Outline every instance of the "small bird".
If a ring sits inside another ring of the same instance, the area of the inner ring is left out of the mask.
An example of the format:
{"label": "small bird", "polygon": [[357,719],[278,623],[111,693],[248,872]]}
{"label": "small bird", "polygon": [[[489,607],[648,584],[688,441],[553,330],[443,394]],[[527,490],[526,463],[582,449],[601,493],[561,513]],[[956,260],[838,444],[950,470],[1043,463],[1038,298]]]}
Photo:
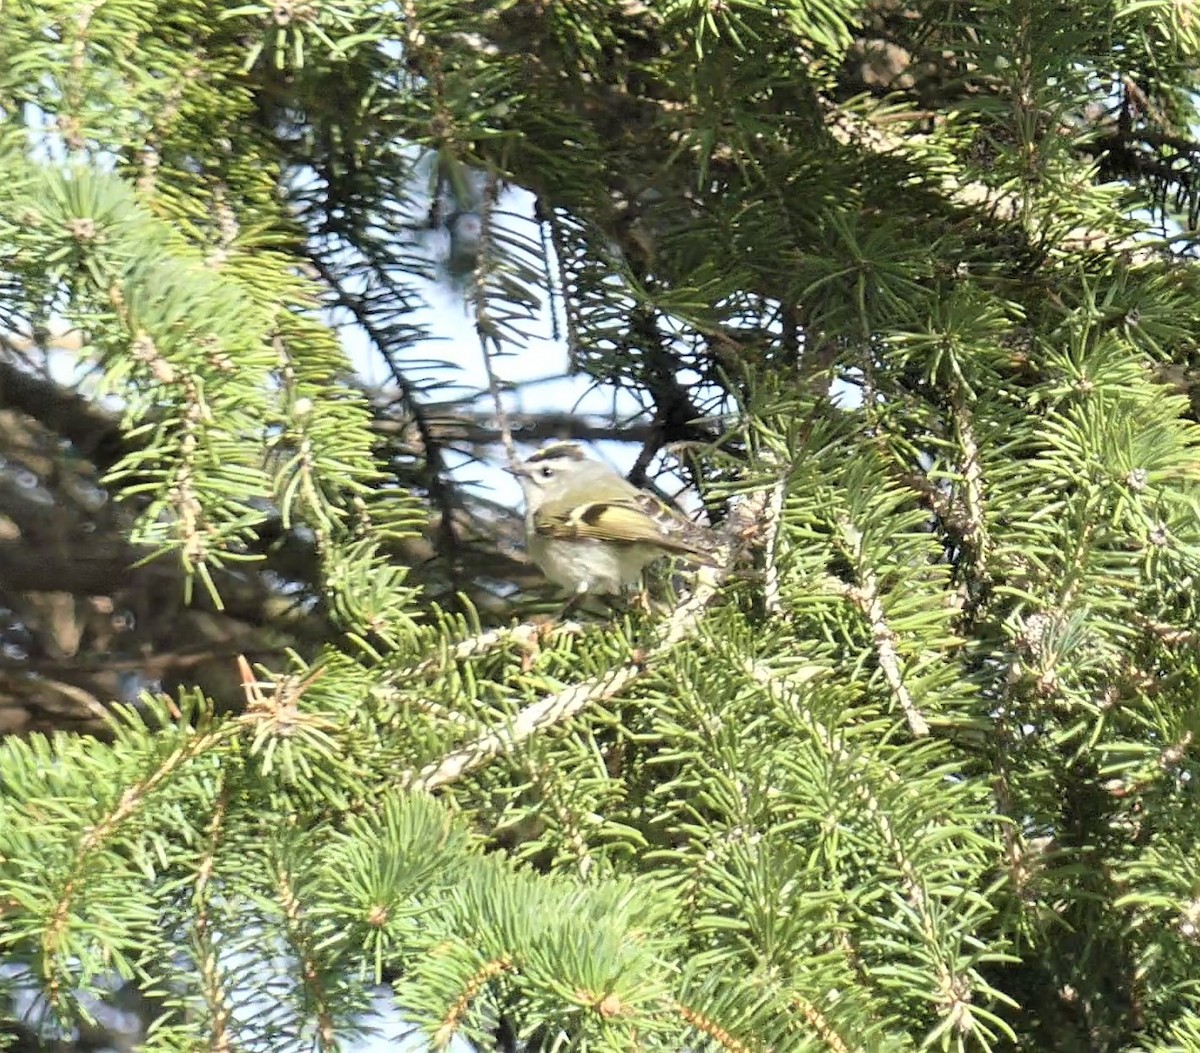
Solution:
{"label": "small bird", "polygon": [[526,530],[529,555],[550,581],[565,589],[573,599],[586,594],[615,594],[639,583],[644,567],[658,558],[675,555],[706,564],[718,540],[712,531],[688,520],[650,492],[637,488],[608,466],[586,456],[579,444],[556,441],[506,469],[520,481],[526,501]]}

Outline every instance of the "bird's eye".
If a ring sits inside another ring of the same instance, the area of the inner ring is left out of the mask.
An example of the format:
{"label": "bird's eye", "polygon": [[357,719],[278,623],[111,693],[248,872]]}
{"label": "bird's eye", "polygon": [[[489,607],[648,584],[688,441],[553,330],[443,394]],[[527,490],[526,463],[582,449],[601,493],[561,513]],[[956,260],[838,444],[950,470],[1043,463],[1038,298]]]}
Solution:
{"label": "bird's eye", "polygon": [[540,469],[540,474],[543,478],[547,479],[551,478],[555,474],[553,468],[546,466]]}

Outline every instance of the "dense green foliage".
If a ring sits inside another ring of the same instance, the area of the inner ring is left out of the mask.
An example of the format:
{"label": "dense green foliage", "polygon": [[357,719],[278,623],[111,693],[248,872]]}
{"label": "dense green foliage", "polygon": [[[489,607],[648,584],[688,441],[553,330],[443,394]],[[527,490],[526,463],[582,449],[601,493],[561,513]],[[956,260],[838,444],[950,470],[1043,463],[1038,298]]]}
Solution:
{"label": "dense green foliage", "polygon": [[[14,1035],[82,1036],[99,1000],[125,980],[149,1005],[143,1050],[350,1049],[375,984],[393,984],[396,1005],[439,1045],[460,1034],[485,1048],[1182,1051],[1200,1048],[1199,726],[1200,430],[1191,388],[1200,276],[1192,260],[1200,19],[1183,0],[913,0],[573,0],[289,0],[233,6],[202,0],[8,0],[0,14],[0,403],[63,441],[47,459],[90,460],[124,516],[109,524],[197,610],[244,612],[251,583],[300,611],[249,646],[263,680],[232,708],[180,662],[164,692],[148,645],[133,663],[148,690],[101,734],[9,735],[0,746],[0,985],[35,1005]],[[455,441],[438,428],[421,293],[437,275],[464,297],[486,355],[519,354],[547,303],[560,319],[573,370],[639,400],[640,479],[666,466],[692,483],[727,542],[722,559],[664,613],[620,615],[555,632],[531,628],[532,581],[512,552],[517,519],[451,478]],[[63,325],[80,331],[80,400],[31,396],[30,351]],[[2,550],[26,529],[0,476],[0,596],[6,647],[32,624]],[[391,374],[382,400],[358,387],[326,308],[354,322]],[[0,667],[0,700],[52,682],[26,637]],[[82,441],[103,411],[122,415],[103,445]],[[426,249],[431,229],[451,238],[442,272]],[[175,600],[158,591],[141,616],[153,624]]]}

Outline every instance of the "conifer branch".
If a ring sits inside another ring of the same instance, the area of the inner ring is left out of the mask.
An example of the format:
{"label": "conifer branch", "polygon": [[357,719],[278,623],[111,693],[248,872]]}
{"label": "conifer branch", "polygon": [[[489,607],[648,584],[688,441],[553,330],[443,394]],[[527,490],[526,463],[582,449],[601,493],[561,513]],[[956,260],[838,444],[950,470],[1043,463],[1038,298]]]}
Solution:
{"label": "conifer branch", "polygon": [[956,501],[950,491],[922,472],[918,471],[895,471],[895,476],[899,482],[913,490],[921,502],[936,516],[947,533],[958,543],[966,544],[966,534],[969,529],[965,510],[960,501]]}
{"label": "conifer branch", "polygon": [[1027,864],[1028,850],[1024,835],[1021,831],[1013,794],[1012,778],[1008,761],[1014,738],[1007,717],[1001,712],[994,721],[994,730],[996,745],[992,757],[993,775],[991,781],[993,795],[999,814],[1009,821],[1000,823],[1000,834],[1004,844],[1003,855],[1010,877],[1019,896],[1024,896],[1032,870]]}
{"label": "conifer branch", "polygon": [[427,698],[419,697],[413,699],[409,696],[403,694],[402,689],[394,685],[375,685],[371,690],[371,695],[380,702],[399,706],[403,706],[411,700],[417,709],[439,721],[462,726],[474,725],[474,721],[458,710],[451,709]]}
{"label": "conifer branch", "polygon": [[510,465],[517,465],[518,459],[511,429],[501,396],[501,384],[495,369],[493,354],[499,349],[500,339],[495,323],[490,318],[486,292],[486,285],[492,265],[494,213],[499,191],[498,181],[494,173],[489,173],[480,209],[480,238],[478,256],[474,276],[474,300],[475,322],[487,379],[502,443]]}
{"label": "conifer branch", "polygon": [[75,12],[69,62],[64,79],[65,83],[64,99],[68,113],[59,119],[59,126],[66,144],[71,151],[83,151],[85,144],[82,112],[84,108],[85,86],[84,82],[88,56],[89,34],[92,19],[102,6],[103,0],[86,0]]}
{"label": "conifer branch", "polygon": [[542,623],[528,622],[490,630],[457,642],[447,654],[434,656],[404,670],[402,675],[406,678],[426,676],[445,668],[449,665],[483,655],[513,643],[526,652],[535,651],[543,641],[566,635],[577,635],[582,627],[574,621],[548,626]]}
{"label": "conifer branch", "polygon": [[210,205],[211,215],[217,230],[218,238],[216,245],[205,258],[205,264],[218,270],[226,261],[239,232],[239,224],[236,212],[230,205],[228,188],[223,181],[217,180],[212,189]]}
{"label": "conifer branch", "polygon": [[781,478],[772,489],[764,513],[764,536],[763,540],[764,562],[764,607],[767,614],[774,617],[782,616],[783,610],[780,594],[780,585],[777,555],[779,533],[783,518],[783,510],[786,491],[786,482]]}
{"label": "conifer branch", "polygon": [[591,705],[609,700],[617,695],[642,674],[643,662],[629,662],[600,677],[550,695],[520,711],[509,725],[484,734],[465,747],[455,750],[436,763],[427,766],[416,776],[410,775],[404,780],[410,790],[431,792],[458,779],[500,755],[508,753],[543,729],[559,724]]}
{"label": "conifer branch", "polygon": [[[533,443],[567,438],[583,442],[608,441],[626,443],[644,443],[652,437],[653,425],[644,420],[614,422],[556,410],[517,412],[505,410],[514,442]],[[439,443],[479,447],[504,442],[494,408],[482,411],[467,407],[447,409],[435,404],[426,406],[426,428]],[[400,417],[384,417],[373,420],[372,427],[378,433],[396,437],[413,447],[423,443],[419,433],[414,436],[409,433],[417,430],[414,423]],[[499,382],[501,391],[517,388],[518,384]]]}
{"label": "conifer branch", "polygon": [[[892,692],[903,712],[912,734],[916,737],[924,737],[930,734],[928,722],[915,704],[904,681],[896,644],[897,637],[887,621],[879,592],[877,575],[869,567],[859,570],[860,585],[854,586],[832,578],[828,579],[829,588],[855,606],[867,621],[874,641],[878,663]],[[843,536],[857,566],[863,567],[862,534],[847,520],[841,524]]]}
{"label": "conifer branch", "polygon": [[158,171],[162,161],[161,150],[163,137],[171,128],[180,112],[184,94],[183,89],[187,82],[195,79],[203,71],[200,62],[194,61],[186,65],[168,91],[159,110],[151,117],[151,125],[146,138],[138,151],[138,175],[135,185],[139,194],[149,197],[155,193]]}
{"label": "conifer branch", "polygon": [[209,1046],[210,1053],[233,1053],[228,1030],[232,1014],[220,965],[218,949],[214,941],[210,923],[208,887],[214,868],[217,850],[222,837],[229,801],[229,792],[225,773],[221,772],[217,797],[207,832],[207,843],[197,871],[192,898],[195,915],[193,925],[200,977],[200,986],[208,1013],[210,1033]]}
{"label": "conifer branch", "polygon": [[[850,113],[833,100],[819,95],[819,103],[826,116],[826,126],[837,141],[846,146],[858,147],[878,156],[895,155],[909,158],[915,145],[921,138],[895,135],[866,118]],[[1018,222],[1027,206],[1027,200],[1020,192],[990,187],[983,183],[963,180],[953,175],[945,175],[939,181],[941,190],[951,202],[971,210],[981,209],[1002,222]],[[1155,260],[1155,251],[1133,236],[1114,237],[1111,232],[1097,229],[1076,228],[1068,232],[1058,243],[1060,250],[1072,252],[1102,252],[1110,254],[1125,254],[1133,263],[1147,263]]]}
{"label": "conifer branch", "polygon": [[[865,813],[871,819],[899,872],[905,897],[919,919],[918,934],[932,960],[938,962],[938,1005],[960,1030],[969,1030],[972,1025],[970,1014],[971,980],[955,972],[947,962],[937,939],[938,928],[921,875],[878,794],[872,790],[867,778],[854,779],[852,792],[862,803]],[[746,669],[753,679],[781,701],[794,700],[797,678],[781,678],[758,663],[751,661]],[[836,743],[821,724],[814,722],[810,726],[811,732],[829,756],[839,764],[850,766],[855,762],[848,751]],[[889,782],[898,783],[898,775],[889,769],[883,777]],[[854,957],[852,948],[847,948],[847,954]]]}
{"label": "conifer branch", "polygon": [[851,1048],[813,1003],[798,995],[793,995],[793,1004],[798,1008],[810,1026],[833,1053],[851,1053]]}
{"label": "conifer branch", "polygon": [[291,877],[286,867],[281,863],[276,868],[276,886],[288,936],[288,940],[299,961],[300,977],[315,1013],[320,1050],[332,1050],[336,1048],[336,1033],[333,1016],[321,970],[320,957],[304,930],[301,906],[293,888]]}
{"label": "conifer branch", "polygon": [[90,828],[80,841],[66,879],[57,894],[55,905],[42,933],[42,973],[49,1003],[61,1016],[64,1006],[62,985],[65,978],[65,965],[58,960],[71,922],[71,910],[75,899],[86,878],[93,854],[100,850],[139,809],[147,797],[184,765],[238,730],[236,724],[228,723],[206,734],[192,735],[187,742],[168,755],[149,775],[125,789],[112,811]]}
{"label": "conifer branch", "polygon": [[415,774],[409,773],[401,780],[412,790],[432,791],[456,780],[500,755],[508,753],[540,731],[565,721],[593,704],[609,700],[619,694],[640,677],[647,667],[696,628],[704,611],[717,597],[719,588],[729,575],[739,539],[759,524],[769,497],[764,490],[748,496],[734,511],[727,526],[727,535],[714,554],[713,566],[698,569],[695,589],[679,606],[657,635],[656,641],[648,650],[605,674],[552,694],[520,711],[510,723],[491,730],[463,748],[457,749]]}
{"label": "conifer branch", "polygon": [[[907,899],[915,909],[924,914],[927,906],[923,886],[917,871],[896,835],[878,796],[871,791],[864,780],[858,780],[855,792],[861,799],[866,810],[876,824],[884,842],[891,850],[901,874]],[[751,661],[747,665],[747,671],[754,680],[783,702],[792,699],[800,679],[794,676],[786,678],[777,676],[759,663]],[[819,724],[813,723],[812,732],[828,755],[840,764],[852,765],[853,759],[846,749],[836,744],[825,728]],[[811,678],[811,674],[801,678],[806,680]]]}
{"label": "conifer branch", "polygon": [[930,942],[930,950],[936,952],[937,948],[933,942],[934,924],[929,912],[929,906],[923,883],[912,861],[879,798],[863,781],[859,782],[854,791],[861,801],[866,812],[874,822],[883,843],[891,853],[901,877],[901,882],[906,899],[922,919],[922,934]]}
{"label": "conifer branch", "polygon": [[741,1041],[709,1016],[675,1001],[669,1003],[672,1010],[686,1023],[695,1030],[706,1036],[729,1053],[750,1053],[751,1047]]}
{"label": "conifer branch", "polygon": [[594,864],[594,860],[586,838],[576,818],[561,800],[553,800],[557,795],[557,788],[554,770],[544,771],[532,762],[525,765],[531,784],[537,791],[539,800],[549,805],[562,828],[567,843],[575,856],[580,877],[586,880]]}
{"label": "conifer branch", "polygon": [[984,514],[986,497],[980,461],[980,452],[975,436],[973,423],[959,391],[953,401],[953,418],[955,431],[963,457],[961,469],[965,485],[964,502],[966,512],[962,535],[965,543],[969,545],[972,552],[976,579],[982,583],[990,576],[988,568],[991,546]]}
{"label": "conifer branch", "polygon": [[458,1030],[472,1003],[486,984],[514,967],[510,958],[502,956],[486,962],[468,979],[459,996],[452,1004],[434,1035],[432,1041],[435,1048],[441,1049],[448,1045]]}
{"label": "conifer branch", "polygon": [[545,222],[549,228],[557,272],[558,284],[564,322],[569,376],[579,372],[580,326],[580,306],[568,272],[567,261],[570,255],[570,248],[562,219],[552,207],[539,199],[539,207],[545,215]]}
{"label": "conifer branch", "polygon": [[1156,760],[1157,772],[1135,778],[1111,780],[1104,785],[1111,797],[1122,798],[1144,791],[1159,777],[1172,771],[1180,765],[1193,742],[1194,736],[1191,731],[1185,731],[1173,744],[1161,750]]}
{"label": "conifer branch", "polygon": [[348,312],[382,356],[420,439],[421,451],[425,466],[424,481],[430,500],[439,511],[439,530],[445,555],[451,559],[452,572],[456,564],[453,557],[459,546],[455,522],[456,503],[452,487],[447,480],[443,446],[432,427],[427,409],[421,400],[417,388],[401,367],[387,334],[376,325],[361,297],[348,293],[331,267],[317,253],[310,253],[308,258],[334,294],[334,301]]}

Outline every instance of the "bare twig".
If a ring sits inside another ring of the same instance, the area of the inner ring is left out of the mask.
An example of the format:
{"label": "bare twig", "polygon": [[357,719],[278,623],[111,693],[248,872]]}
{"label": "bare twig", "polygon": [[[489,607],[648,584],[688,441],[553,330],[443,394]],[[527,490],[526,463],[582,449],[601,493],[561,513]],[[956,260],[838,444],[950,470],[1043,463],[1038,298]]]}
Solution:
{"label": "bare twig", "polygon": [[[585,442],[609,441],[628,443],[645,443],[651,436],[655,427],[646,420],[620,421],[553,410],[534,412],[506,412],[507,423],[514,441],[530,443],[563,439]],[[504,441],[493,408],[483,411],[466,408],[445,411],[427,404],[425,425],[429,434],[440,444],[482,447]],[[416,444],[424,441],[414,422],[403,414],[376,418],[372,424],[373,430],[408,443]],[[501,391],[506,387],[500,382]]]}

